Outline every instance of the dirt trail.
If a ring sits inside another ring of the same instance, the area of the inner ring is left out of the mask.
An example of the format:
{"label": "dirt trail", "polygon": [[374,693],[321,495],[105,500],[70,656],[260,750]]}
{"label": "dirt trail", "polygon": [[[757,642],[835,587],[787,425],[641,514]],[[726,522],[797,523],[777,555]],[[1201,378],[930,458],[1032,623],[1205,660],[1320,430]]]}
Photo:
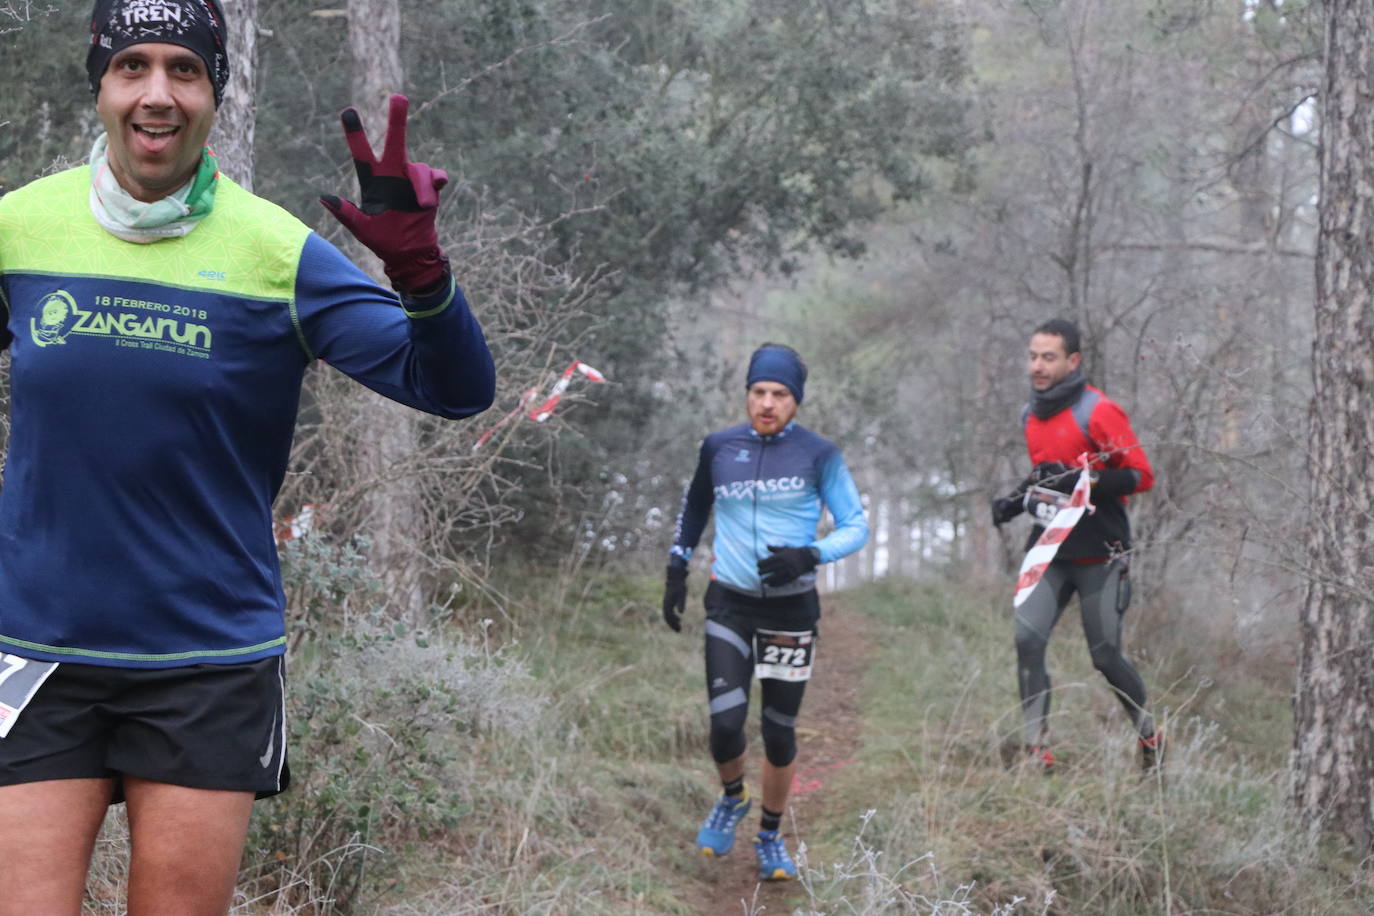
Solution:
{"label": "dirt trail", "polygon": [[[855,758],[859,748],[862,676],[868,647],[865,620],[846,606],[843,596],[828,597],[821,621],[816,666],[804,700],[798,723],[798,770],[783,827],[789,848],[795,855],[797,838],[806,839],[813,825],[821,824],[826,814],[827,786],[833,776]],[[741,824],[735,849],[721,861],[705,863],[699,911],[704,916],[743,916],[749,914],[772,916],[792,911],[787,902],[800,892],[796,882],[758,882],[751,840],[758,827],[757,803],[745,823]],[[757,736],[757,717],[750,717],[750,790],[758,792],[757,774],[762,752]]]}

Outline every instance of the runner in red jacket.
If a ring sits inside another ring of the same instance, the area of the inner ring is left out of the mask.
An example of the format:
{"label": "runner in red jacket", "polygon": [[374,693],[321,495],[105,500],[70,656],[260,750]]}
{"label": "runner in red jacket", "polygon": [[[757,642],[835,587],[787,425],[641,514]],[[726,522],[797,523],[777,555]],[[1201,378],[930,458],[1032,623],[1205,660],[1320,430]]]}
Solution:
{"label": "runner in red jacket", "polygon": [[1044,658],[1050,634],[1073,595],[1078,593],[1081,619],[1094,664],[1115,691],[1137,731],[1145,769],[1158,765],[1162,744],[1146,704],[1143,681],[1121,652],[1121,623],[1130,599],[1129,560],[1131,545],[1126,505],[1129,495],[1150,489],[1154,481],[1153,471],[1124,411],[1102,392],[1086,383],[1081,370],[1080,338],[1075,324],[1058,318],[1038,326],[1029,343],[1029,374],[1032,390],[1023,421],[1032,472],[1015,493],[992,501],[993,524],[1001,525],[1029,508],[1037,519],[1026,548],[1032,546],[1057,508],[1042,497],[1046,490],[1070,493],[1079,476],[1079,457],[1087,454],[1093,483],[1092,500],[1097,512],[1084,515],[1060,548],[1041,581],[1017,611],[1015,637],[1025,745],[1029,757],[1048,769],[1054,764],[1046,735],[1051,683]]}

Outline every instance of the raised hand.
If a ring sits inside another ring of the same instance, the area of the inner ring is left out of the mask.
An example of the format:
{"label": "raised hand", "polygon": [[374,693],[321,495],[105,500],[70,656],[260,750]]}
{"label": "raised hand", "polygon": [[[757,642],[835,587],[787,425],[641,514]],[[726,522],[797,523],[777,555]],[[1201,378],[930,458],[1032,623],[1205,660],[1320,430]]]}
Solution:
{"label": "raised hand", "polygon": [[327,194],[319,200],[356,238],[382,260],[387,277],[401,294],[413,296],[433,293],[449,275],[449,262],[438,244],[435,221],[440,191],[449,180],[445,171],[409,160],[406,146],[407,96],[396,94],[391,96],[383,155],[377,160],[356,109],[349,106],[340,114],[346,140],[352,155],[360,187],[361,207]]}

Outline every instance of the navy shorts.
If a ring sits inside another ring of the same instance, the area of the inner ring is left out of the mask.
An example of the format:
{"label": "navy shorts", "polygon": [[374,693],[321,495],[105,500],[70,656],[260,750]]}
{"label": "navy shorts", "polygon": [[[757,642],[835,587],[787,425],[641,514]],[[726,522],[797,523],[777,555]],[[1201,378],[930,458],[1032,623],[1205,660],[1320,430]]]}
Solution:
{"label": "navy shorts", "polygon": [[253,792],[259,798],[277,794],[289,785],[284,714],[284,658],[279,656],[248,663],[219,665],[207,664],[162,669],[124,668],[63,663],[44,682],[5,738],[0,738],[0,786],[67,778],[115,778],[115,801],[122,800],[121,775],[194,788]]}

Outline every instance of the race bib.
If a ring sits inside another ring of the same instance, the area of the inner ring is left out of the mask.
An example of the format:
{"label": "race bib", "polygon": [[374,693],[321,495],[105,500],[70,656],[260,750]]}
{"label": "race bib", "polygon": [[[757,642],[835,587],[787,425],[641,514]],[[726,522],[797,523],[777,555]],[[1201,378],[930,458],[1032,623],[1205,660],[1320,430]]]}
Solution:
{"label": "race bib", "polygon": [[812,631],[793,632],[764,630],[756,630],[754,641],[755,675],[760,679],[774,679],[790,681],[804,681],[810,678],[816,643],[816,633]]}
{"label": "race bib", "polygon": [[57,667],[58,662],[43,662],[26,659],[10,654],[0,655],[0,739],[5,738],[39,688]]}
{"label": "race bib", "polygon": [[1042,524],[1047,524],[1052,521],[1060,509],[1066,507],[1070,500],[1070,495],[1046,488],[1037,486],[1032,486],[1026,492],[1024,498],[1024,506],[1027,512],[1035,518]]}

